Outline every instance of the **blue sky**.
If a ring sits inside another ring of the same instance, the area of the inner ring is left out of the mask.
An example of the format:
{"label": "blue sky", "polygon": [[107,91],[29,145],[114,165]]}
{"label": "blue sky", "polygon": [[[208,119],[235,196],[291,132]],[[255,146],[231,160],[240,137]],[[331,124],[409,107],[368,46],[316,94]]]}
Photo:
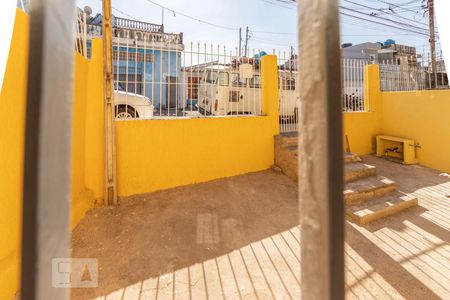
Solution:
{"label": "blue sky", "polygon": [[[133,17],[139,20],[160,24],[162,17],[162,8],[150,2],[155,2],[178,12],[165,10],[164,24],[166,32],[183,32],[187,47],[190,42],[225,45],[229,48],[238,47],[238,32],[237,28],[249,26],[251,35],[248,48],[270,52],[274,49],[284,51],[289,51],[290,46],[296,46],[296,21],[297,15],[294,8],[288,5],[276,6],[276,0],[135,0],[112,0],[113,11],[115,15],[127,18]],[[383,41],[391,37],[398,43],[416,46],[419,53],[428,52],[428,38],[425,36],[359,20],[341,15],[341,41],[354,43]],[[366,16],[350,11],[355,9],[365,14],[378,13],[378,22],[387,22],[383,18],[408,23],[411,27],[416,26],[425,28],[428,21],[427,17],[420,8],[421,0],[410,1],[406,0],[341,0],[341,5],[347,8],[344,12],[364,17]],[[88,5],[92,7],[94,13],[101,11],[101,0],[77,0],[77,4],[81,7]],[[185,14],[195,18],[227,28],[215,27],[187,18],[181,14]],[[264,33],[266,32],[278,32],[278,34]],[[378,9],[371,9],[367,7],[373,7]],[[396,12],[395,17],[391,12]]]}

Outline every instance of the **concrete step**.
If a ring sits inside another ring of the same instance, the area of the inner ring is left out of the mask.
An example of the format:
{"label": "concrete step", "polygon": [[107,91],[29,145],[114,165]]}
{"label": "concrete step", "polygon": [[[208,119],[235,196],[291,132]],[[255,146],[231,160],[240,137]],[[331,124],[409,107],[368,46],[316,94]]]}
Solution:
{"label": "concrete step", "polygon": [[298,146],[298,133],[296,132],[291,132],[289,133],[285,133],[275,136],[275,145],[280,147],[283,148],[289,147],[292,146]]}
{"label": "concrete step", "polygon": [[353,153],[349,152],[345,152],[344,155],[344,163],[360,162],[362,161],[361,158],[357,155]]}
{"label": "concrete step", "polygon": [[376,220],[395,214],[414,206],[418,206],[418,199],[414,196],[410,195],[400,192],[394,192],[379,198],[364,202],[357,205],[347,206],[346,211],[347,216],[358,224],[363,225]]}
{"label": "concrete step", "polygon": [[282,147],[280,145],[276,145],[275,150],[275,165],[281,169],[285,175],[292,179],[292,180],[297,181],[298,177],[298,147],[295,145],[293,145]]}
{"label": "concrete step", "polygon": [[380,197],[392,192],[396,190],[397,186],[395,182],[383,176],[377,177],[372,176],[372,177],[365,178],[350,182],[346,183],[344,190],[344,197],[346,205],[352,205],[360,203],[371,199],[375,197]]}
{"label": "concrete step", "polygon": [[344,169],[345,172],[344,175],[345,182],[349,182],[368,177],[376,175],[376,167],[358,162],[356,163],[349,163],[345,164]]}

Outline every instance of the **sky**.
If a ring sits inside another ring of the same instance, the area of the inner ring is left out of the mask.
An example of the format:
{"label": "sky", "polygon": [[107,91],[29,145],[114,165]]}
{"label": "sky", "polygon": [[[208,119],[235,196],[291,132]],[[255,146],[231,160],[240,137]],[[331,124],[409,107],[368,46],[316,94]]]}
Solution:
{"label": "sky", "polygon": [[[288,53],[291,46],[297,47],[296,36],[297,13],[294,5],[281,4],[275,0],[112,0],[113,14],[117,16],[158,24],[162,24],[162,8],[156,4],[163,5],[168,8],[164,10],[164,24],[166,32],[183,32],[186,47],[190,48],[190,43],[202,43],[225,46],[229,49],[238,48],[239,38],[238,28],[242,28],[244,37],[246,26],[250,29],[249,50],[263,50],[270,53],[274,50]],[[368,19],[371,12],[376,14],[376,21],[386,23],[386,19],[409,24],[408,28],[412,30],[418,27],[427,28],[428,17],[420,6],[423,0],[341,0],[340,5],[346,8],[342,12]],[[349,17],[341,14],[341,43],[354,43],[385,41],[387,39],[393,39],[398,43],[417,47],[418,53],[427,53],[429,48],[427,36],[401,30],[393,27],[370,23],[362,20]],[[76,0],[79,7],[90,6],[94,13],[101,12],[101,0]],[[193,20],[193,18],[204,22]]]}

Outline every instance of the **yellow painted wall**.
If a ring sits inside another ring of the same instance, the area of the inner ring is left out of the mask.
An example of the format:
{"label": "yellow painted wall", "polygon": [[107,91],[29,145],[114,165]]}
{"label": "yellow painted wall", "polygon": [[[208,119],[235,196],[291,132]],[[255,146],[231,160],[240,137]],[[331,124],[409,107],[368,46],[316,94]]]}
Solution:
{"label": "yellow painted wall", "polygon": [[444,90],[403,92],[380,92],[379,82],[379,70],[377,65],[369,65],[365,71],[365,99],[369,101],[370,112],[362,112],[344,113],[344,134],[348,136],[351,150],[360,155],[374,153],[376,149],[376,135],[387,135],[411,139],[420,144],[422,148],[416,150],[416,154],[419,164],[442,171],[450,172],[450,90]]}
{"label": "yellow painted wall", "polygon": [[78,53],[75,53],[74,62],[74,90],[73,107],[72,145],[71,192],[71,227],[74,228],[89,209],[93,207],[95,197],[93,191],[86,187],[86,170],[85,166],[86,156],[86,124],[87,102],[88,86],[87,81],[88,77],[86,75],[89,71],[89,64],[87,60]]}
{"label": "yellow painted wall", "polygon": [[343,115],[344,137],[344,145],[346,150],[347,143],[345,137],[347,136],[351,151],[360,155],[365,155],[375,152],[376,146],[376,135],[381,134],[382,102],[379,81],[379,69],[378,65],[368,65],[365,70],[365,84],[364,97],[370,109],[366,112],[345,112]]}
{"label": "yellow painted wall", "polygon": [[274,151],[273,136],[277,133],[271,117],[238,117],[234,118],[203,118],[186,120],[176,119],[170,120],[120,121],[116,122],[117,142],[117,152],[118,192],[120,196],[145,193],[157,190],[207,181],[223,177],[227,177],[244,173],[258,171],[269,168],[274,163]]}
{"label": "yellow painted wall", "polygon": [[272,56],[268,56],[263,59],[262,66],[263,110],[267,116],[249,117],[228,117],[188,119],[125,121],[116,121],[116,128],[118,187],[118,195],[123,196],[135,194],[140,194],[162,189],[208,181],[214,179],[267,169],[274,163],[274,135],[278,134],[278,102],[276,58]]}
{"label": "yellow painted wall", "polygon": [[[2,160],[0,168],[0,299],[13,299],[19,287],[22,187],[26,98],[26,87],[28,59],[29,17],[22,10],[17,10],[14,31],[2,90],[0,96],[0,107],[2,114],[0,121],[0,156]],[[74,63],[74,85],[72,143],[71,214],[71,227],[74,228],[94,203],[102,201],[103,193],[103,104],[102,57],[101,40],[94,41],[93,58],[90,62],[79,54],[75,52]]]}
{"label": "yellow painted wall", "polygon": [[28,56],[29,19],[27,15],[21,11],[17,10],[14,30],[12,38],[12,44],[9,55],[3,85],[0,96],[0,107],[2,114],[0,121],[0,200],[0,299],[12,300],[19,286],[21,219],[21,212],[24,142],[26,91]]}
{"label": "yellow painted wall", "polygon": [[96,203],[103,203],[104,187],[104,143],[105,139],[104,134],[104,124],[103,79],[103,50],[102,39],[94,39],[92,42],[91,56],[87,78],[86,116],[85,121],[86,121],[85,146],[85,184],[88,189],[92,191]]}
{"label": "yellow painted wall", "polygon": [[434,91],[398,92],[382,92],[383,109],[382,130],[383,135],[389,135],[413,139],[416,143],[420,143],[422,148],[416,150],[416,156],[419,163],[425,166],[450,173],[450,90]]}

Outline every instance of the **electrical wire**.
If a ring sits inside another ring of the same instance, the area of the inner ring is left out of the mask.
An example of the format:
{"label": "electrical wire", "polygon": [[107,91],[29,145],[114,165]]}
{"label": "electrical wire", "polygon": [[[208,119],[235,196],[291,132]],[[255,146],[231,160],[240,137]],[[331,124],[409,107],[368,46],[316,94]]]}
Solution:
{"label": "electrical wire", "polygon": [[178,11],[172,9],[162,5],[154,1],[150,0],[144,0],[147,2],[160,7],[161,8],[165,9],[175,14],[180,15],[182,16],[198,22],[201,23],[218,28],[224,29],[227,30],[231,30],[236,31],[240,29],[238,28],[230,27],[217,24],[207,21],[200,19]]}

